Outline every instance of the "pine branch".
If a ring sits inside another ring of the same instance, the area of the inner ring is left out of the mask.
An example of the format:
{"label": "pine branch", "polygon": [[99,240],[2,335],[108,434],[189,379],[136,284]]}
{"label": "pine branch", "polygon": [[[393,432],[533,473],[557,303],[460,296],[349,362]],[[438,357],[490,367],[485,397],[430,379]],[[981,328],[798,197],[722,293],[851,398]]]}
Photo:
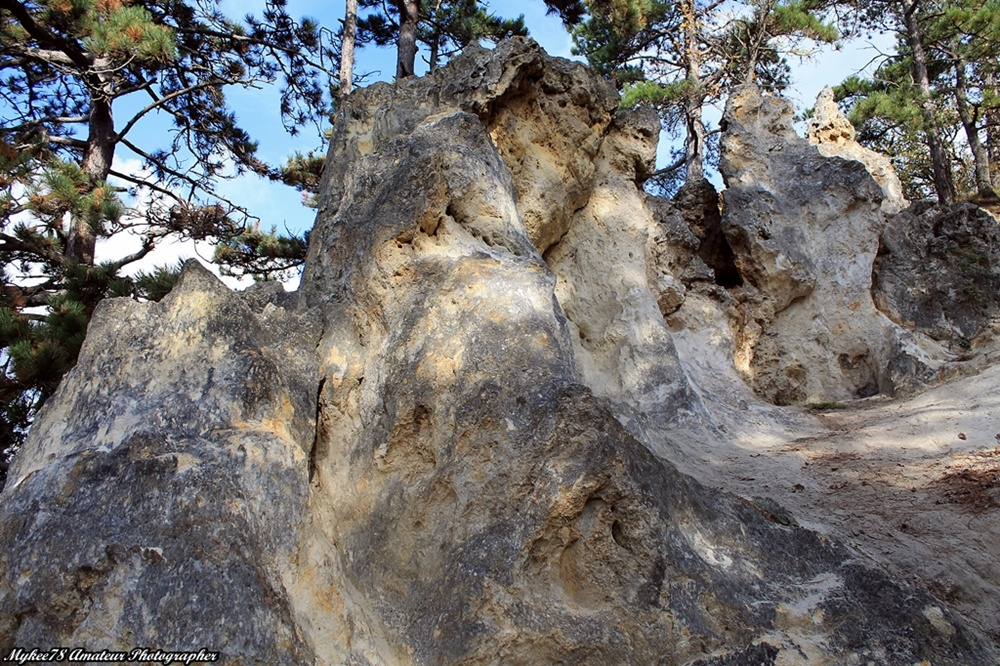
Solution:
{"label": "pine branch", "polygon": [[66,292],[62,289],[58,289],[59,284],[51,280],[45,283],[28,287],[10,284],[5,285],[3,289],[5,296],[10,300],[18,303],[23,307],[38,307],[47,305],[50,298]]}
{"label": "pine branch", "polygon": [[234,84],[240,83],[240,80],[226,79],[217,77],[210,80],[192,85],[186,88],[178,90],[163,97],[158,97],[153,93],[155,101],[136,113],[115,137],[115,142],[121,141],[124,136],[146,115],[173,100],[196,91],[221,85]]}
{"label": "pine branch", "polygon": [[5,233],[0,233],[0,252],[8,252],[19,253],[32,256],[58,266],[64,266],[68,265],[69,261],[65,255],[57,251],[36,246],[25,242],[15,237]]}
{"label": "pine branch", "polygon": [[246,35],[240,35],[202,28],[196,29],[189,29],[177,27],[173,30],[180,34],[186,34],[198,36],[207,36],[261,46],[293,56],[300,59],[311,67],[326,74],[332,75],[336,73],[327,69],[321,63],[317,63],[303,55],[301,50],[289,47]]}
{"label": "pine branch", "polygon": [[82,70],[88,69],[92,63],[90,58],[78,44],[59,35],[36,23],[30,11],[23,3],[15,0],[0,0],[0,9],[6,9],[13,15],[24,30],[32,37],[41,43],[50,45],[63,54],[75,65]]}

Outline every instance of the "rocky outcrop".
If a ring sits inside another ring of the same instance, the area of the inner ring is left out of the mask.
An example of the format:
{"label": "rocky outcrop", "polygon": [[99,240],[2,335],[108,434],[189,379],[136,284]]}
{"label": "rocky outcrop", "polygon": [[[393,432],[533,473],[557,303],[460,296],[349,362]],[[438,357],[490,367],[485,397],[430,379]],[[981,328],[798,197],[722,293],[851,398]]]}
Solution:
{"label": "rocky outcrop", "polygon": [[726,183],[723,227],[741,274],[748,284],[740,298],[743,320],[740,340],[742,369],[757,392],[776,404],[836,401],[894,392],[899,388],[929,380],[944,360],[935,349],[921,346],[876,308],[871,295],[872,269],[885,223],[879,207],[883,194],[861,162],[823,156],[792,130],[793,107],[787,100],[762,94],[755,86],[734,91],[727,105],[720,168]]}
{"label": "rocky outcrop", "polygon": [[966,353],[993,336],[1000,311],[1000,303],[994,296],[1000,292],[1000,228],[995,217],[968,202],[948,207],[916,206],[888,218],[874,265],[873,294],[878,307],[898,324],[917,330],[946,345],[955,353]]}
{"label": "rocky outcrop", "polygon": [[828,157],[837,157],[862,163],[882,190],[884,197],[881,203],[882,211],[889,214],[898,212],[909,205],[903,194],[902,185],[889,159],[885,156],[861,145],[855,140],[856,132],[854,127],[836,103],[832,89],[826,86],[819,94],[806,131],[806,137],[810,144],[815,145],[821,154]]}
{"label": "rocky outcrop", "polygon": [[[161,304],[108,300],[97,312],[78,365],[41,414],[0,501],[0,649],[81,644],[94,648],[220,649],[223,663],[316,664],[755,663],[989,663],[994,650],[940,600],[886,574],[829,535],[800,527],[776,501],[731,496],[681,473],[669,458],[691,463],[679,441],[744,436],[758,416],[775,412],[739,383],[729,320],[743,305],[719,283],[719,270],[676,208],[636,187],[651,170],[658,125],[649,113],[617,114],[613,88],[578,64],[547,57],[534,43],[513,39],[489,52],[475,47],[429,77],[362,89],[348,97],[337,119],[302,287],[294,296],[264,289],[235,295],[193,265]],[[721,218],[739,272],[776,316],[764,334],[790,332],[777,316],[857,267],[827,270],[820,256],[792,251],[789,219],[762,217],[790,205],[735,163],[729,152],[732,199],[759,218]],[[828,210],[877,209],[873,183],[848,162],[835,163],[857,198]]]}
{"label": "rocky outcrop", "polygon": [[295,619],[289,592],[299,584],[294,567],[309,520],[308,445],[315,428],[316,361],[304,351],[314,347],[320,330],[309,319],[272,305],[257,312],[196,263],[190,263],[176,289],[161,303],[138,304],[128,299],[106,300],[95,314],[77,365],[31,430],[31,438],[18,455],[3,496],[0,530],[0,650],[82,646],[127,652],[136,647],[222,650],[223,661],[243,660],[261,663],[310,663],[314,655]]}

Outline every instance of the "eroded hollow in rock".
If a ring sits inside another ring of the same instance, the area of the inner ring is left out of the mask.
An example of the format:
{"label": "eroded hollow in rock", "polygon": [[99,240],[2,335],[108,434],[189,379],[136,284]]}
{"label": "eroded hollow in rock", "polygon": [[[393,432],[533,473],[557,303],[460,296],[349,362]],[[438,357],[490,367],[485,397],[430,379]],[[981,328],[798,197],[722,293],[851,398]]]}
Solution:
{"label": "eroded hollow in rock", "polygon": [[720,196],[713,185],[706,178],[685,183],[678,191],[673,200],[683,218],[700,242],[697,254],[714,273],[715,283],[724,288],[732,288],[742,286],[744,282],[735,261],[735,255],[723,231]]}

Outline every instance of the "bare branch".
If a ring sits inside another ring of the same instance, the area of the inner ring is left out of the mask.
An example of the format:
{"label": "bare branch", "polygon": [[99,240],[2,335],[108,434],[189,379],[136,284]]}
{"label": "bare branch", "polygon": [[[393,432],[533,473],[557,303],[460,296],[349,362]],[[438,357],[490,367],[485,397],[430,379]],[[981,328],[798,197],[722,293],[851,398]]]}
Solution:
{"label": "bare branch", "polygon": [[231,207],[233,211],[238,211],[249,219],[254,219],[245,208],[235,204],[226,198],[209,189],[206,185],[186,174],[169,167],[161,160],[155,158],[124,138],[120,142],[137,155],[142,157],[163,172],[190,185],[192,198],[196,192],[202,192]]}
{"label": "bare branch", "polygon": [[675,171],[686,163],[686,156],[682,156],[672,164],[655,171],[650,175],[650,179],[669,174]]}
{"label": "bare branch", "polygon": [[303,56],[301,50],[245,35],[240,35],[212,30],[206,29],[195,29],[175,28],[175,32],[182,34],[203,35],[252,44],[266,47],[270,49],[295,56],[301,59],[305,63],[314,68],[325,73],[333,75],[335,73],[323,67],[322,63],[315,63],[310,59]]}
{"label": "bare branch", "polygon": [[148,105],[143,109],[136,113],[116,136],[115,141],[120,141],[138,122],[143,117],[150,112],[162,106],[172,100],[198,90],[215,86],[238,83],[240,81],[229,79],[224,79],[220,77],[214,77],[213,79],[178,90],[163,97],[156,97],[154,102]]}
{"label": "bare branch", "polygon": [[48,142],[60,145],[64,145],[73,148],[81,150],[85,150],[88,142],[70,137],[54,136],[50,136],[46,138]]}
{"label": "bare branch", "polygon": [[113,170],[110,170],[109,175],[162,194],[175,200],[180,203],[184,201],[176,193],[155,183],[152,183],[130,175]]}

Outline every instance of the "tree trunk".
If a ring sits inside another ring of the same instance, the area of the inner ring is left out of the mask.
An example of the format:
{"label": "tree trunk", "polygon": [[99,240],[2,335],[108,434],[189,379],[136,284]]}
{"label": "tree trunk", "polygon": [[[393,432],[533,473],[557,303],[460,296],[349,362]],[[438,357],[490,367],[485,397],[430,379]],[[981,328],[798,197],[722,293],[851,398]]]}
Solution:
{"label": "tree trunk", "polygon": [[687,134],[685,159],[686,169],[685,182],[693,182],[704,177],[703,163],[705,150],[704,146],[705,130],[703,118],[703,94],[701,90],[701,55],[698,44],[698,24],[697,9],[693,0],[685,0],[681,6],[684,17],[684,25],[683,29],[686,67],[686,75],[691,88],[688,92],[687,100],[685,104],[685,115]]}
{"label": "tree trunk", "polygon": [[934,183],[940,204],[955,202],[956,194],[947,153],[941,140],[936,117],[936,110],[931,95],[931,90],[920,26],[916,16],[918,0],[901,0],[903,20],[907,35],[907,41],[912,53],[913,74],[921,95],[920,105],[924,123],[924,130],[932,161]]}
{"label": "tree trunk", "polygon": [[357,0],[347,0],[342,43],[341,60],[339,74],[339,87],[338,96],[340,100],[350,93],[353,87],[353,76],[354,56],[357,27]]}
{"label": "tree trunk", "polygon": [[399,35],[397,43],[397,71],[396,80],[415,75],[415,61],[417,50],[417,29],[419,17],[419,0],[396,0],[400,23]]}
{"label": "tree trunk", "polygon": [[438,63],[440,47],[440,35],[435,34],[432,39],[430,46],[430,50],[429,65],[430,71],[435,71],[438,67]]}
{"label": "tree trunk", "polygon": [[[112,112],[111,101],[95,94],[92,104],[89,119],[89,135],[82,162],[82,169],[87,176],[92,187],[107,180],[110,171],[114,153],[116,135]],[[67,244],[66,256],[88,266],[94,265],[94,256],[96,244],[96,236],[87,219],[74,216]]]}
{"label": "tree trunk", "polygon": [[[1000,163],[1000,109],[994,108],[990,108],[986,110],[987,140],[987,151],[990,162],[994,164]],[[987,71],[984,75],[984,83],[991,90],[994,95],[1000,95],[1000,83],[995,72]]]}
{"label": "tree trunk", "polygon": [[976,187],[980,196],[989,199],[995,199],[997,195],[993,187],[990,171],[989,157],[986,149],[980,139],[976,121],[969,107],[967,97],[966,62],[960,58],[955,61],[956,80],[955,97],[960,119],[967,137],[970,149],[973,154]]}

